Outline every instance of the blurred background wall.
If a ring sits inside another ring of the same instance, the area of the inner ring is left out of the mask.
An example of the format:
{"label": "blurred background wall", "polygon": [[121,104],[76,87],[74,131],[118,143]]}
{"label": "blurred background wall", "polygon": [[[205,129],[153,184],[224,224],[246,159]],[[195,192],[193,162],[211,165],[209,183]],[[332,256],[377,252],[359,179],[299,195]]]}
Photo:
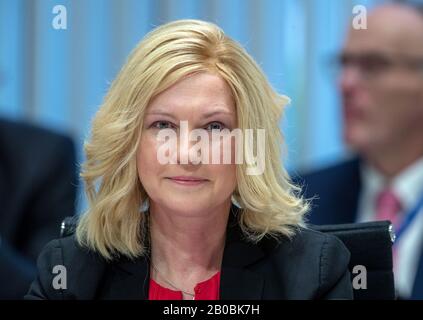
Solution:
{"label": "blurred background wall", "polygon": [[[347,156],[347,151],[342,142],[341,131],[340,103],[335,84],[336,79],[328,63],[330,57],[339,51],[348,23],[353,17],[353,7],[360,4],[369,9],[374,5],[384,1],[374,0],[0,0],[0,116],[32,122],[72,136],[78,147],[79,161],[83,161],[82,145],[85,138],[89,133],[90,121],[98,108],[111,81],[119,70],[131,50],[146,33],[156,26],[175,19],[192,18],[215,22],[229,35],[241,43],[261,66],[272,84],[278,91],[291,97],[292,102],[281,125],[288,145],[288,155],[285,160],[289,170],[310,169],[325,166]],[[67,30],[53,29],[52,22],[55,16],[53,9],[57,4],[66,7]],[[85,201],[81,192],[79,200],[79,211],[85,207]]]}

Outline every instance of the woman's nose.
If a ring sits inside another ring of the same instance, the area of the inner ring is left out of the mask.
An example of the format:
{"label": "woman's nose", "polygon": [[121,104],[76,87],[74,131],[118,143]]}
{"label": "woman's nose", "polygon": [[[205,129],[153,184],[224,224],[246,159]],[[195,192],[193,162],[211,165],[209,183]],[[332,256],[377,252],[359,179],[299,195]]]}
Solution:
{"label": "woman's nose", "polygon": [[186,123],[181,123],[179,132],[178,145],[177,163],[181,165],[194,165],[199,164],[197,160],[192,153],[193,146],[198,143],[202,143],[202,141],[197,141],[190,139],[190,135],[193,129]]}

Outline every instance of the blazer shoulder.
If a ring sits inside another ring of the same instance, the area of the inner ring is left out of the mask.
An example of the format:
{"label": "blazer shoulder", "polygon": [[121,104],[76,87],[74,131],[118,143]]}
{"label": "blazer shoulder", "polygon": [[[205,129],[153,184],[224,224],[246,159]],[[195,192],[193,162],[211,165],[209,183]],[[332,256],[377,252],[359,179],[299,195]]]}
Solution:
{"label": "blazer shoulder", "polygon": [[77,241],[75,235],[50,241],[44,248],[40,254],[37,261],[38,276],[31,285],[25,299],[93,299],[105,270],[107,265],[106,261],[96,253],[80,245]]}
{"label": "blazer shoulder", "polygon": [[296,234],[290,239],[282,240],[271,256],[275,259],[281,270],[285,288],[292,298],[321,299],[325,298],[346,299],[353,299],[352,286],[350,280],[349,267],[350,253],[341,240],[332,235],[323,233],[307,228],[298,228]]}
{"label": "blazer shoulder", "polygon": [[[316,260],[316,268],[318,268],[319,281],[318,282],[319,286],[315,297],[319,299],[353,299],[353,294],[351,280],[349,269],[350,253],[342,241],[334,235],[323,233],[307,228],[302,228],[299,233],[299,237],[309,252],[308,254],[313,255],[310,250],[315,250]],[[317,245],[317,249],[313,247],[313,243]]]}

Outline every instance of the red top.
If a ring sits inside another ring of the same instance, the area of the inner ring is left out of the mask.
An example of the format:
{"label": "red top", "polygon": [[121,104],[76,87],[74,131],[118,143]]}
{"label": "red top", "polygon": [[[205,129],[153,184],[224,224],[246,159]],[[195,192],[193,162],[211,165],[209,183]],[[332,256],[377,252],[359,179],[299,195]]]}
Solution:
{"label": "red top", "polygon": [[[194,291],[195,295],[194,300],[219,300],[220,274],[218,271],[216,274],[207,280],[199,283],[195,286]],[[183,296],[181,291],[176,291],[163,287],[150,278],[149,291],[149,300],[182,300]]]}

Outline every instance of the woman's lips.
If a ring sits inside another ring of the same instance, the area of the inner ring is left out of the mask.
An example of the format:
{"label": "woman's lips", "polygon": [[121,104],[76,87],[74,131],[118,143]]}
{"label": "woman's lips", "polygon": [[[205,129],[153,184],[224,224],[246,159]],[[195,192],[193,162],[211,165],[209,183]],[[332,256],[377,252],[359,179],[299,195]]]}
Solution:
{"label": "woman's lips", "polygon": [[180,176],[176,177],[168,177],[169,180],[177,184],[187,186],[195,186],[200,185],[208,181],[209,180],[201,178],[193,177],[187,177]]}

